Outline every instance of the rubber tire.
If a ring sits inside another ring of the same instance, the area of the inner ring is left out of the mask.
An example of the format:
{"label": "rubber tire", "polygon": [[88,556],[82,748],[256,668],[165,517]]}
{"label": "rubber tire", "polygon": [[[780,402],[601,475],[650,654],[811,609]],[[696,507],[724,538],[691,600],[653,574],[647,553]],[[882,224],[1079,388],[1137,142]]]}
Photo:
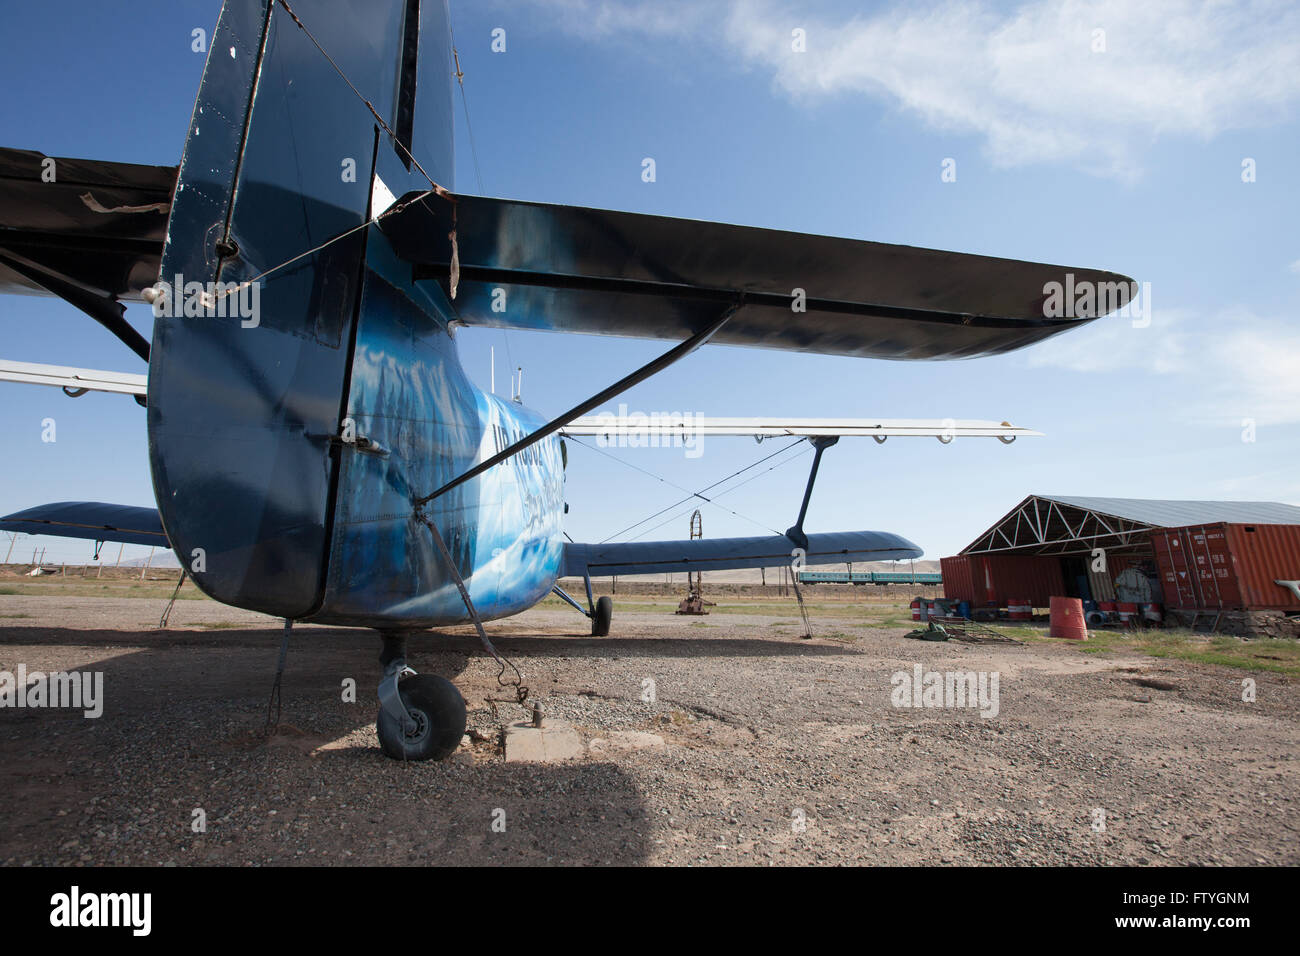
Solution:
{"label": "rubber tire", "polygon": [[459,747],[465,732],[467,720],[465,701],[453,683],[437,675],[415,674],[401,680],[398,687],[401,701],[421,724],[422,732],[416,738],[409,738],[404,734],[400,723],[381,708],[377,720],[377,730],[381,748],[386,756],[400,761],[444,760]]}
{"label": "rubber tire", "polygon": [[592,620],[592,636],[608,636],[612,622],[613,602],[610,596],[602,596],[596,601],[595,614]]}

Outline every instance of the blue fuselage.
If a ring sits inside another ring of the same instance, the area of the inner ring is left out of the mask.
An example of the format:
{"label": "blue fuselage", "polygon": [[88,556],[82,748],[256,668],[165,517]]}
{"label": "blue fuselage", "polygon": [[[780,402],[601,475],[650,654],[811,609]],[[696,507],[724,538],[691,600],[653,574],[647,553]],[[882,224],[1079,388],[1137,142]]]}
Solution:
{"label": "blue fuselage", "polygon": [[[387,455],[345,451],[335,503],[328,581],[321,610],[312,619],[334,623],[426,626],[468,621],[465,606],[427,530],[415,517],[411,503],[546,423],[542,417],[519,404],[483,392],[467,379],[450,334],[412,336],[407,321],[422,322],[419,309],[406,312],[405,298],[386,286],[393,300],[364,310],[353,361],[348,412],[361,434],[385,448]],[[545,596],[556,581],[562,556],[563,470],[558,438],[552,435],[430,503],[426,511],[435,521],[482,617],[493,618],[519,613]],[[372,277],[368,298],[378,286]]]}

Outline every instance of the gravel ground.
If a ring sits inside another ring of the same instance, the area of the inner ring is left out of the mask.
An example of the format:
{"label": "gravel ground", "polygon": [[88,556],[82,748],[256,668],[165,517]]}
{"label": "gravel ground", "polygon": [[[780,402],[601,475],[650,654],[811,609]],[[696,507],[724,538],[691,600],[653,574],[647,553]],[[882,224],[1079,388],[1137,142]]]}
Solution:
{"label": "gravel ground", "polygon": [[[1092,656],[1071,645],[963,645],[907,641],[904,628],[874,629],[833,606],[813,607],[814,630],[837,638],[802,639],[789,605],[684,619],[663,611],[615,612],[613,637],[592,639],[574,611],[540,608],[488,627],[499,649],[517,662],[549,717],[574,724],[588,741],[623,729],[662,735],[664,748],[611,750],[555,765],[505,764],[497,741],[502,726],[525,715],[513,701],[490,708],[497,669],[466,629],[432,633],[411,643],[412,666],[453,678],[465,694],[479,739],[442,764],[401,764],[382,757],[375,739],[378,640],[366,631],[296,627],[283,686],[283,713],[275,735],[261,736],[280,637],[279,621],[204,601],[179,602],[168,631],[156,631],[161,601],[51,596],[0,595],[0,670],[103,671],[106,703],[99,720],[66,710],[0,709],[0,861],[6,865],[79,864],[880,864],[1297,864],[1300,860],[1297,765],[1300,694],[1295,679],[1165,659]],[[892,674],[923,670],[991,672],[999,675],[999,713],[988,720],[972,708],[899,708],[891,705]],[[1244,677],[1257,681],[1257,701],[1241,701]],[[355,679],[357,703],[343,701],[342,686]],[[196,809],[206,816],[206,832],[193,832]]]}

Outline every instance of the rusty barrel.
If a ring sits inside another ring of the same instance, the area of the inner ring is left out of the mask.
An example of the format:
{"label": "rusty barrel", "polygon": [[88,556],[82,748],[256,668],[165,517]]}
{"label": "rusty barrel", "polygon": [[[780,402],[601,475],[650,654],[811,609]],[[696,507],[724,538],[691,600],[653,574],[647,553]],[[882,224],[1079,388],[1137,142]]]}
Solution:
{"label": "rusty barrel", "polygon": [[1053,596],[1050,600],[1050,633],[1052,637],[1076,640],[1087,640],[1088,636],[1081,598],[1074,598]]}

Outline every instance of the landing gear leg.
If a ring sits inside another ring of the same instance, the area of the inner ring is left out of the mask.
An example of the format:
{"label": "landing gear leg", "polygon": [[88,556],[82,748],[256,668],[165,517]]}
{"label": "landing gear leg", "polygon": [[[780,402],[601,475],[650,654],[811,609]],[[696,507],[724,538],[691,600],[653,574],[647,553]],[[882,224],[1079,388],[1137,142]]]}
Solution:
{"label": "landing gear leg", "polygon": [[385,672],[379,686],[380,710],[376,721],[381,750],[389,757],[402,760],[443,760],[455,751],[464,735],[467,720],[465,702],[454,684],[439,676],[417,674],[405,661],[407,631],[380,631],[384,646],[379,657]]}
{"label": "landing gear leg", "polygon": [[598,601],[593,599],[593,595],[590,574],[588,570],[584,575],[584,581],[588,603],[590,610],[589,616],[592,622],[592,636],[608,636],[612,620],[613,602],[610,596],[602,596]]}
{"label": "landing gear leg", "polygon": [[592,636],[607,636],[611,626],[613,603],[611,597],[603,596],[597,601],[593,601],[589,578],[587,578],[587,593],[590,610],[584,608],[575,600],[558,586],[553,587],[552,592],[592,621]]}

